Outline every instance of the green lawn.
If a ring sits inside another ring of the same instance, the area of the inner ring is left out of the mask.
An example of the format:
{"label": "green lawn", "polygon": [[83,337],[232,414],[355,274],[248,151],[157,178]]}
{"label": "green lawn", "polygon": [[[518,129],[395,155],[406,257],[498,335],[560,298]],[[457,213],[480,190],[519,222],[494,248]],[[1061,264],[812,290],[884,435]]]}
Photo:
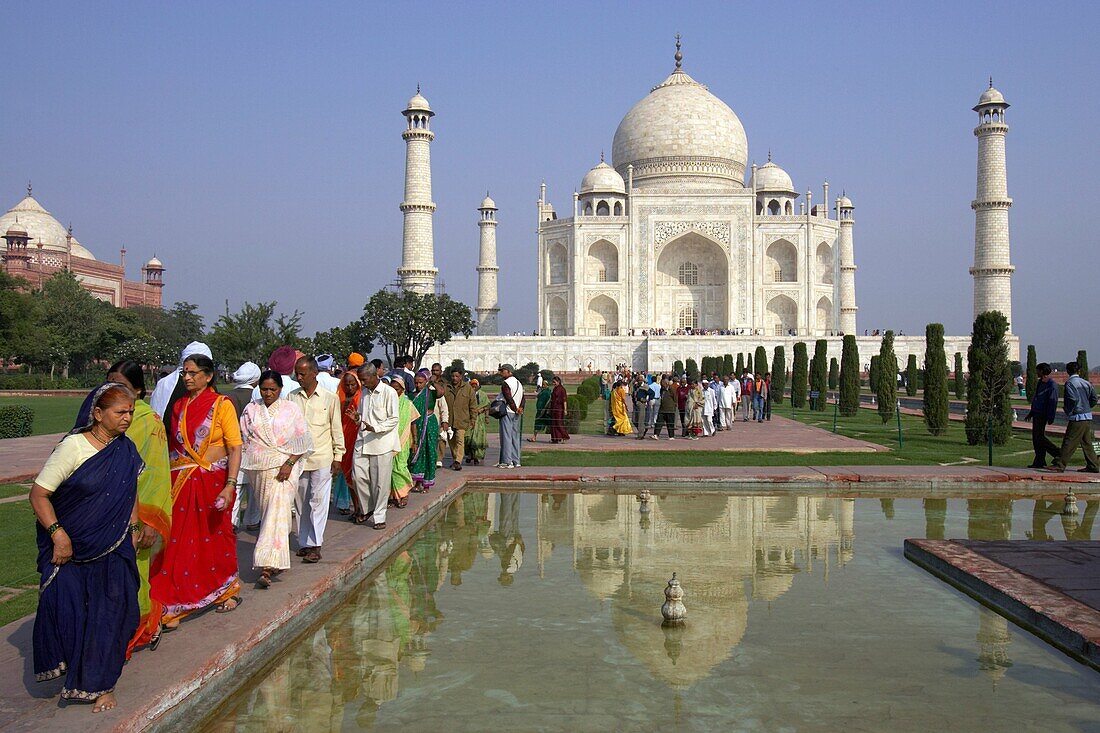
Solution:
{"label": "green lawn", "polygon": [[[0,566],[0,626],[35,612],[37,606],[39,577],[36,567],[35,519],[27,502],[17,501],[0,504],[0,546],[5,550],[5,561]],[[2,485],[4,491],[12,489],[11,485]],[[26,487],[18,487],[22,492],[26,492]]]}
{"label": "green lawn", "polygon": [[32,434],[37,435],[66,432],[71,429],[75,421],[77,413],[84,399],[82,396],[0,397],[0,406],[23,405],[31,408],[35,412]]}
{"label": "green lawn", "polygon": [[0,484],[0,499],[18,496],[27,496],[29,489],[28,485],[14,484]]}

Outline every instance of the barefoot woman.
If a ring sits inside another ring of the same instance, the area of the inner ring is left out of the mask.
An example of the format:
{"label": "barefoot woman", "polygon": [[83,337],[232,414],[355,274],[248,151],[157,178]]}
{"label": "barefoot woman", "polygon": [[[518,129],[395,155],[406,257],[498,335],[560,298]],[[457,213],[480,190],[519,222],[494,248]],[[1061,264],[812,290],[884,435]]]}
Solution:
{"label": "barefoot woman", "polygon": [[61,698],[94,703],[93,713],[115,708],[114,688],[122,670],[129,642],[139,624],[138,583],[134,534],[140,531],[137,521],[137,480],[142,463],[134,443],[121,437],[130,425],[134,408],[134,394],[122,384],[108,383],[93,390],[84,401],[73,430],[58,444],[31,488],[30,501],[37,519],[38,568],[41,575],[40,596],[33,632],[34,669],[37,682],[66,676]]}

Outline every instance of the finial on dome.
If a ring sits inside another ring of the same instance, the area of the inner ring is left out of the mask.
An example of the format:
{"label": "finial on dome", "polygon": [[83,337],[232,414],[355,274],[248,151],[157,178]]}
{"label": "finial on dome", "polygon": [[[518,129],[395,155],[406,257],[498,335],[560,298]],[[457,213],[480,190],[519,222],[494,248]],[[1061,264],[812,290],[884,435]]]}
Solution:
{"label": "finial on dome", "polygon": [[421,89],[419,81],[417,84],[416,91],[417,94],[420,94]]}
{"label": "finial on dome", "polygon": [[993,79],[991,75],[990,74],[989,81],[989,88],[992,89],[993,87]]}
{"label": "finial on dome", "polygon": [[31,181],[28,181],[26,189],[27,191],[27,195],[30,196],[32,195],[32,185]]}
{"label": "finial on dome", "polygon": [[674,56],[675,63],[675,67],[678,71],[682,66],[683,55],[681,51],[681,36],[678,32],[675,37],[676,39],[676,52]]}
{"label": "finial on dome", "polygon": [[71,239],[72,235],[73,229],[72,223],[70,222],[67,228],[67,238]]}
{"label": "finial on dome", "polygon": [[601,150],[600,158],[600,162],[603,163],[605,162],[605,155],[604,151]]}
{"label": "finial on dome", "polygon": [[769,163],[772,162],[772,153],[770,149],[769,148],[768,155],[768,161]]}

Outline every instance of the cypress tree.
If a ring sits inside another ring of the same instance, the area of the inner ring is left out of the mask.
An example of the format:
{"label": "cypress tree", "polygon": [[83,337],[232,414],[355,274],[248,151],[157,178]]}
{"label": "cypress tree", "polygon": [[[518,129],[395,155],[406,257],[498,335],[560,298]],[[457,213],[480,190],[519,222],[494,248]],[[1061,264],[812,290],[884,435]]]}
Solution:
{"label": "cypress tree", "polygon": [[768,362],[766,352],[763,346],[758,346],[755,351],[754,360],[755,368],[756,372],[760,373],[762,376],[768,372]]}
{"label": "cypress tree", "polygon": [[915,354],[910,354],[907,361],[906,378],[906,394],[911,397],[916,396],[918,384],[918,372],[917,359]]}
{"label": "cypress tree", "polygon": [[828,346],[827,339],[818,339],[815,344],[815,354],[813,360],[814,365],[810,377],[810,387],[812,391],[818,392],[818,396],[813,402],[814,409],[818,411],[824,411],[827,401],[827,392],[828,384],[827,380]]}
{"label": "cypress tree", "polygon": [[884,424],[893,418],[895,414],[897,398],[897,361],[893,347],[894,335],[893,330],[887,330],[882,339],[879,356],[879,372],[877,382],[877,409]]}
{"label": "cypress tree", "polygon": [[786,383],[786,375],[785,350],[783,346],[777,346],[774,351],[772,362],[771,398],[774,404],[780,404],[783,402]]}
{"label": "cypress tree", "polygon": [[968,443],[974,445],[985,443],[990,429],[994,444],[1004,445],[1011,436],[1012,412],[1010,398],[1012,380],[1006,339],[1007,319],[998,311],[987,311],[975,318],[968,355],[968,408],[965,423],[965,430]]}
{"label": "cypress tree", "polygon": [[956,352],[954,358],[954,392],[956,400],[962,400],[966,399],[966,383],[964,375],[962,355],[960,352]]}
{"label": "cypress tree", "polygon": [[740,352],[737,356],[735,372],[739,378],[744,372],[745,367],[744,360],[744,354]]}
{"label": "cypress tree", "polygon": [[948,425],[948,395],[946,354],[944,350],[944,328],[942,324],[934,323],[926,326],[925,369],[923,396],[923,413],[925,423],[930,434],[938,436],[946,433]]}
{"label": "cypress tree", "polygon": [[828,374],[828,386],[830,390],[835,390],[838,388],[839,380],[839,366],[837,358],[833,357],[830,360],[830,364]]}
{"label": "cypress tree", "polygon": [[1037,389],[1038,378],[1037,371],[1037,362],[1036,351],[1034,345],[1028,345],[1027,350],[1027,359],[1025,383],[1026,398],[1032,399]]}
{"label": "cypress tree", "polygon": [[807,345],[803,342],[797,342],[794,346],[794,353],[791,377],[791,405],[797,409],[806,406],[808,366]]}
{"label": "cypress tree", "polygon": [[726,353],[723,357],[722,371],[723,375],[728,375],[734,372],[734,360],[732,354]]}
{"label": "cypress tree", "polygon": [[839,413],[846,417],[856,416],[859,409],[860,371],[858,347],[855,335],[849,334],[844,336],[843,343],[840,376]]}
{"label": "cypress tree", "polygon": [[869,375],[868,377],[869,389],[877,394],[877,388],[880,370],[879,369],[879,356],[876,354],[871,356],[869,366]]}
{"label": "cypress tree", "polygon": [[700,370],[702,375],[709,377],[713,370],[713,357],[705,356],[701,358]]}
{"label": "cypress tree", "polygon": [[686,362],[686,372],[689,378],[692,379],[698,380],[699,376],[699,368],[696,361],[692,358],[688,358]]}
{"label": "cypress tree", "polygon": [[746,367],[747,371],[751,374],[755,374],[753,363],[753,355],[750,353],[746,353]]}
{"label": "cypress tree", "polygon": [[678,359],[674,361],[673,370],[674,376],[679,377],[685,373],[684,366],[683,362]]}
{"label": "cypress tree", "polygon": [[1087,381],[1089,378],[1089,369],[1086,350],[1079,350],[1077,354],[1076,361],[1078,365],[1078,374]]}

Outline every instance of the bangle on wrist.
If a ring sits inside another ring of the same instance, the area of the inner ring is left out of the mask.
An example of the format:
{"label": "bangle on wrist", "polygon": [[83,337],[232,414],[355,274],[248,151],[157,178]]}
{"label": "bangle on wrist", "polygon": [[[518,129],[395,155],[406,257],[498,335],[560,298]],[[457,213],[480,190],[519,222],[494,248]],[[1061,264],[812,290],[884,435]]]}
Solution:
{"label": "bangle on wrist", "polygon": [[52,537],[57,531],[62,529],[60,523],[55,521],[53,524],[46,528],[48,535]]}
{"label": "bangle on wrist", "polygon": [[236,486],[238,482],[236,478],[228,478],[225,482],[226,487],[227,486],[232,485],[232,486]]}
{"label": "bangle on wrist", "polygon": [[130,534],[135,534],[141,531],[144,526],[142,522],[139,521],[130,523],[128,527]]}

